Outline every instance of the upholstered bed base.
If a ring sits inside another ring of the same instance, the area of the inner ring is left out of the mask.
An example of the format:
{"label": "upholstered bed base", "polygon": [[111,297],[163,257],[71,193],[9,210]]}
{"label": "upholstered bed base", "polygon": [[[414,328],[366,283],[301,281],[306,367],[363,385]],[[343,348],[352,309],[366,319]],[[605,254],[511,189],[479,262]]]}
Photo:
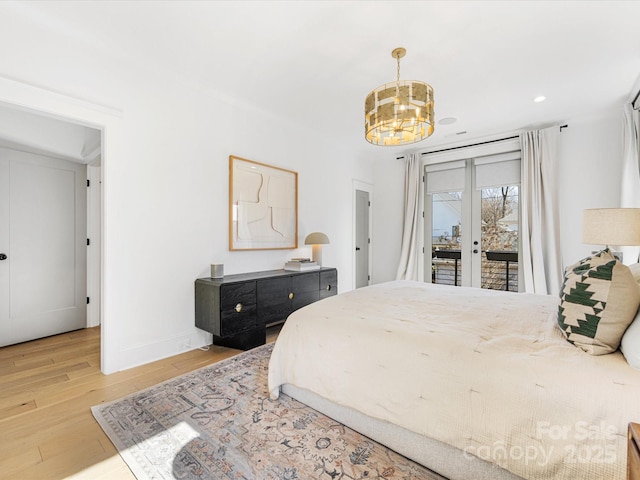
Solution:
{"label": "upholstered bed base", "polygon": [[394,425],[388,422],[367,416],[351,408],[342,406],[329,401],[307,390],[296,387],[290,384],[284,384],[281,389],[283,393],[297,400],[382,444],[451,480],[468,480],[472,478],[476,480],[522,480],[520,477],[474,456],[464,454],[461,450]]}

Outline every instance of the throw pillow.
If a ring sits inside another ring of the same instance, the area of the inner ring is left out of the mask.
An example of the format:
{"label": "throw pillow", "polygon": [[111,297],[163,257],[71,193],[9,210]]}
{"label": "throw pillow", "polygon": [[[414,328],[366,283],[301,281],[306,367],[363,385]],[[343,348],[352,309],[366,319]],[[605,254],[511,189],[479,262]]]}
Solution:
{"label": "throw pillow", "polygon": [[606,249],[576,263],[565,270],[564,280],[560,294],[560,301],[558,315],[558,324],[564,333],[568,341],[591,355],[600,355],[610,353],[618,349],[623,334],[632,321],[640,303],[640,286],[634,279],[629,268],[618,261],[607,248]]}
{"label": "throw pillow", "polygon": [[639,310],[630,326],[628,327],[623,336],[621,342],[620,349],[628,363],[634,368],[640,370],[640,310]]}

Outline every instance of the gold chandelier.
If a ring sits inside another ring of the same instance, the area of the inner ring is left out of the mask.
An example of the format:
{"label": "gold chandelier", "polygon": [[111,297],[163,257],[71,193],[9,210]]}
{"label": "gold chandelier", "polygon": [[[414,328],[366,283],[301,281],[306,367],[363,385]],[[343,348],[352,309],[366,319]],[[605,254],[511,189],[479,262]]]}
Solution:
{"label": "gold chandelier", "polygon": [[428,138],[434,132],[434,98],[433,89],[429,84],[419,81],[400,81],[400,58],[404,57],[406,53],[405,48],[395,48],[392,53],[392,57],[397,59],[397,79],[395,83],[387,83],[375,89],[365,98],[365,132],[366,140],[375,145],[391,146],[411,144]]}

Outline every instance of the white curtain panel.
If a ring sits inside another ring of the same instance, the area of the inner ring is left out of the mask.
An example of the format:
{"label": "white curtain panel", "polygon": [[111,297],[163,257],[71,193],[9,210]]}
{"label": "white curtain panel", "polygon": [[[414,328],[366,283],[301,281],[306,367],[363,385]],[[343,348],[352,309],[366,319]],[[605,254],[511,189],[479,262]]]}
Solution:
{"label": "white curtain panel", "polygon": [[[631,104],[626,104],[624,112],[624,127],[623,164],[621,190],[621,207],[626,208],[640,208],[640,112],[633,109]],[[623,252],[623,260],[625,264],[637,263],[640,252],[640,246],[624,246],[619,249]]]}
{"label": "white curtain panel", "polygon": [[420,154],[408,154],[405,158],[403,235],[402,239],[401,254],[396,276],[396,280],[419,280],[419,264],[420,260],[419,249],[420,234],[419,230],[420,226],[419,220],[421,212],[420,203],[422,198],[421,187],[422,183],[421,179],[422,169]]}
{"label": "white curtain panel", "polygon": [[559,294],[562,276],[562,268],[559,237],[559,221],[557,205],[557,187],[555,182],[557,165],[556,143],[560,128],[556,127],[526,132],[520,135],[522,158],[521,171],[522,207],[521,227],[522,249],[522,265],[525,291],[530,293],[547,294]]}

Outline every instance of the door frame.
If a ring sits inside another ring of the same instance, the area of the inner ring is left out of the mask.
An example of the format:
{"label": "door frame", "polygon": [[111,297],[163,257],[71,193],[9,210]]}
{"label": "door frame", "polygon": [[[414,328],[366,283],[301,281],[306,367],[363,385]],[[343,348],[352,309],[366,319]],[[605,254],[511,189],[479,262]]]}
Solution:
{"label": "door frame", "polygon": [[101,316],[100,312],[101,300],[101,239],[102,220],[101,209],[101,168],[100,161],[87,164],[87,208],[87,237],[90,241],[87,252],[87,296],[89,300],[87,307],[87,327],[94,327],[101,324]]}
{"label": "door frame", "polygon": [[101,323],[101,369],[104,374],[113,373],[120,369],[118,355],[120,348],[119,338],[121,329],[116,320],[108,318],[108,305],[110,282],[108,274],[109,244],[109,213],[107,205],[110,194],[107,188],[110,174],[108,159],[119,157],[122,147],[121,131],[122,113],[115,109],[81,100],[42,88],[0,76],[0,104],[6,107],[25,111],[101,130],[101,159],[102,165],[101,172],[102,182],[100,210],[101,214],[100,295],[101,299],[99,312]]}
{"label": "door frame", "polygon": [[[370,208],[368,210],[368,238],[372,240],[373,222],[373,185],[353,178],[352,185],[352,245],[351,249],[352,257],[352,268],[351,289],[355,290],[357,281],[356,274],[357,265],[356,264],[356,248],[357,244],[356,231],[357,219],[356,196],[356,191],[358,190],[367,192],[369,195]],[[372,270],[373,248],[373,243],[369,243],[368,250],[367,268],[369,281],[368,285],[372,285]]]}

